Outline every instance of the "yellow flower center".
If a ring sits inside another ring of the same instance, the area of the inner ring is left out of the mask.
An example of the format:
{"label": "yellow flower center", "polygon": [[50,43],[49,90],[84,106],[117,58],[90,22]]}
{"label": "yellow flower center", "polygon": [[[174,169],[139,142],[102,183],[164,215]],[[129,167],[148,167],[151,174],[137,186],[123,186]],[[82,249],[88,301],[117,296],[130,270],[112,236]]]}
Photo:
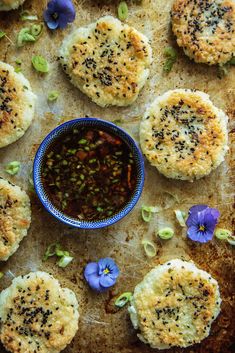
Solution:
{"label": "yellow flower center", "polygon": [[199,230],[201,231],[205,231],[205,226],[204,225],[200,225]]}
{"label": "yellow flower center", "polygon": [[106,268],[103,272],[104,274],[108,274],[110,272],[108,268]]}

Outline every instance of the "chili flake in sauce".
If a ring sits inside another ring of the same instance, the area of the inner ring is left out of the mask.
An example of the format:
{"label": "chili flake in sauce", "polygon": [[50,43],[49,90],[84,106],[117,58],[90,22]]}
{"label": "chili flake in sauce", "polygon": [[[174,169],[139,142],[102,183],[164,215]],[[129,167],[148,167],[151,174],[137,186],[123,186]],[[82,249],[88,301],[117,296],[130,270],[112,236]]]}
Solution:
{"label": "chili flake in sauce", "polygon": [[44,187],[52,203],[65,214],[74,218],[87,221],[104,219],[113,215],[119,211],[130,199],[136,185],[136,170],[133,156],[128,147],[122,139],[105,131],[93,128],[74,129],[71,133],[62,136],[52,147],[47,153],[43,164],[42,173],[42,179]]}

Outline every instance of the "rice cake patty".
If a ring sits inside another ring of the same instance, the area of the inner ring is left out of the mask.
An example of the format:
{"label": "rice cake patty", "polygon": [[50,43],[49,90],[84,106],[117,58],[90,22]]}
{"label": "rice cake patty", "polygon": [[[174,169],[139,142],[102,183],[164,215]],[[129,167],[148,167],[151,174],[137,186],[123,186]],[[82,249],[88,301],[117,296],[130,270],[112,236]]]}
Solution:
{"label": "rice cake patty", "polygon": [[36,96],[32,92],[29,81],[24,77],[22,73],[16,73],[11,65],[9,65],[0,61],[0,148],[8,145],[14,142],[24,135],[25,132],[31,124],[34,113]]}
{"label": "rice cake patty", "polygon": [[183,48],[185,54],[198,63],[205,63],[210,65],[217,64],[224,64],[230,60],[235,54],[235,0],[175,0],[172,9],[172,29],[177,38],[178,45]]}
{"label": "rice cake patty", "polygon": [[7,11],[16,9],[21,5],[23,4],[25,0],[0,0],[0,11]]}
{"label": "rice cake patty", "polygon": [[0,333],[0,339],[7,350],[13,353],[57,353],[63,350],[71,341],[75,335],[78,328],[78,320],[79,316],[78,309],[78,303],[76,298],[74,292],[67,288],[61,288],[60,283],[52,276],[44,272],[32,272],[27,275],[18,277],[14,279],[10,287],[0,293],[0,316],[1,320]]}
{"label": "rice cake patty", "polygon": [[78,29],[69,35],[64,41],[60,51],[60,58],[64,69],[70,77],[72,83],[101,107],[112,105],[121,106],[125,106],[134,102],[137,98],[140,91],[143,87],[149,75],[149,67],[152,61],[152,50],[145,36],[133,28],[123,23],[111,16],[106,16],[88,26]]}
{"label": "rice cake patty", "polygon": [[215,107],[210,100],[208,95],[202,92],[183,89],[177,89],[168,92],[157,98],[147,110],[141,123],[140,128],[140,140],[142,151],[153,166],[157,167],[158,171],[170,178],[192,181],[204,177],[221,164],[228,149],[227,145],[228,141],[227,124],[228,118],[223,111]]}
{"label": "rice cake patty", "polygon": [[31,222],[31,213],[30,200],[27,194],[19,187],[0,177],[0,261],[6,261],[12,254],[16,252],[22,239],[26,236]]}
{"label": "rice cake patty", "polygon": [[148,343],[152,348],[165,349],[174,346],[186,347],[200,342],[209,335],[211,325],[218,315],[220,311],[221,300],[217,281],[211,277],[209,273],[199,269],[192,263],[183,261],[179,259],[175,259],[161,265],[159,265],[152,270],[144,277],[143,281],[136,286],[134,292],[129,309],[131,320],[135,329],[139,329],[141,333],[137,335],[144,343]]}

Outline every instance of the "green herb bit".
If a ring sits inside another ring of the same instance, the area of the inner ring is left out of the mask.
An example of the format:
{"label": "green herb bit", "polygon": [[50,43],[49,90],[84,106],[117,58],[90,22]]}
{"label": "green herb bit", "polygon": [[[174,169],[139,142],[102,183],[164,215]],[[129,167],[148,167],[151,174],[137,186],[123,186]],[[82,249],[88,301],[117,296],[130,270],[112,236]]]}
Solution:
{"label": "green herb bit", "polygon": [[22,47],[24,44],[24,42],[34,42],[36,41],[35,37],[31,34],[30,28],[26,28],[28,27],[21,29],[19,33],[18,34],[17,41],[17,45],[18,47]]}
{"label": "green herb bit", "polygon": [[43,29],[43,25],[41,24],[35,25],[37,24],[33,25],[32,24],[30,31],[31,29],[31,33],[35,38],[36,40],[36,36],[37,37],[41,34]]}
{"label": "green herb bit", "polygon": [[22,68],[18,66],[19,67],[17,67],[13,70],[17,73],[21,72],[22,70]]}
{"label": "green herb bit", "polygon": [[155,244],[152,242],[148,240],[144,240],[143,239],[142,244],[144,247],[145,252],[148,257],[152,257],[156,256],[157,251],[156,248]]}
{"label": "green herb bit", "polygon": [[83,145],[87,143],[87,140],[86,139],[82,139],[78,141],[78,143]]}
{"label": "green herb bit", "polygon": [[6,36],[6,33],[2,31],[0,31],[0,39]]}
{"label": "green herb bit", "polygon": [[49,102],[52,102],[57,100],[59,96],[59,92],[54,90],[55,91],[50,91],[47,98]]}
{"label": "green herb bit", "polygon": [[160,229],[157,233],[160,238],[166,240],[171,239],[174,235],[174,231],[173,229],[169,227],[165,227],[165,228]]}
{"label": "green herb bit", "polygon": [[11,162],[6,165],[5,172],[11,175],[16,175],[19,171],[21,167],[21,163],[18,161],[13,161]]}
{"label": "green herb bit", "polygon": [[233,235],[232,234],[232,232],[230,230],[218,228],[215,231],[215,237],[221,240],[227,240],[229,236]]}
{"label": "green herb bit", "polygon": [[172,69],[173,66],[177,59],[177,54],[176,50],[172,47],[166,47],[164,51],[164,55],[168,58],[167,59],[163,67],[163,71],[169,73]]}
{"label": "green herb bit", "polygon": [[123,293],[116,299],[114,304],[115,304],[116,307],[121,308],[125,306],[129,301],[130,303],[130,301],[132,297],[132,293],[130,292],[125,292]]}
{"label": "green herb bit", "polygon": [[1,280],[4,276],[4,273],[0,272],[0,278]]}
{"label": "green herb bit", "polygon": [[39,55],[36,55],[32,57],[32,64],[35,70],[42,73],[47,73],[49,70],[49,65],[46,59],[43,57]]}
{"label": "green herb bit", "polygon": [[121,1],[119,4],[118,9],[118,17],[121,21],[125,21],[126,20],[128,16],[128,11],[129,13],[127,3],[125,1]]}
{"label": "green herb bit", "polygon": [[52,243],[54,244],[49,245],[47,248],[45,253],[43,257],[43,261],[47,261],[49,257],[51,257],[55,255],[56,254],[56,250],[60,248],[60,245],[56,243]]}
{"label": "green herb bit", "polygon": [[186,225],[185,221],[186,213],[180,210],[176,210],[174,211],[177,219],[179,223],[182,227],[185,227]]}
{"label": "green herb bit", "polygon": [[143,205],[141,209],[142,218],[145,222],[149,222],[150,221],[152,217],[152,213],[154,213],[158,212],[158,208],[153,206],[147,206]]}
{"label": "green herb bit", "polygon": [[230,234],[227,238],[228,243],[231,245],[235,246],[235,236],[231,234],[231,236]]}
{"label": "green herb bit", "polygon": [[64,268],[70,264],[74,258],[70,256],[62,256],[58,262],[57,263],[57,264],[59,267]]}
{"label": "green herb bit", "polygon": [[32,15],[29,13],[30,12],[26,10],[22,12],[21,11],[20,18],[23,21],[36,21],[38,20],[38,16],[36,15]]}

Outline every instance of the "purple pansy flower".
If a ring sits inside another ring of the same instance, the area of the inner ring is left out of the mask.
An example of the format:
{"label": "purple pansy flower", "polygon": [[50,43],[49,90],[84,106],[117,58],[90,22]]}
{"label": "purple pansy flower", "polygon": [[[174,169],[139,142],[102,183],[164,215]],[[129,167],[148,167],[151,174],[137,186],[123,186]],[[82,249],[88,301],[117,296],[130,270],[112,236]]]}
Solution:
{"label": "purple pansy flower", "polygon": [[44,12],[44,19],[47,24],[48,27],[53,30],[58,28],[62,29],[66,27],[68,23],[70,23],[74,21],[75,17],[75,9],[72,1],[70,0],[52,0],[48,2],[47,8]]}
{"label": "purple pansy flower", "polygon": [[119,275],[119,269],[115,262],[110,258],[103,258],[98,261],[98,263],[94,262],[88,263],[84,271],[84,276],[90,287],[96,291],[101,292],[103,292],[116,283],[117,278]]}
{"label": "purple pansy flower", "polygon": [[220,215],[219,211],[206,205],[196,205],[191,207],[189,211],[189,215],[186,224],[188,228],[187,233],[188,236],[191,240],[203,243],[207,242],[212,239],[217,222]]}

